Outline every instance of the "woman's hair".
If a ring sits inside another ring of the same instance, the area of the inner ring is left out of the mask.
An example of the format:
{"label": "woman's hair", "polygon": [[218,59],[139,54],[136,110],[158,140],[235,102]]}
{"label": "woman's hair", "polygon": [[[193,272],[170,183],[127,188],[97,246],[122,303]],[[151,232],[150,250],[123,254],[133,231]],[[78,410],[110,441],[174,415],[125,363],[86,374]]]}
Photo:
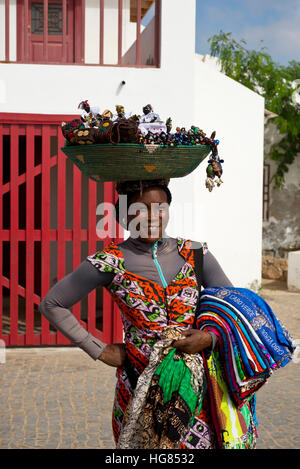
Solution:
{"label": "woman's hair", "polygon": [[167,203],[170,205],[172,198],[171,192],[167,186],[168,186],[170,179],[155,179],[153,180],[146,180],[128,181],[120,182],[116,184],[116,190],[119,194],[123,194],[127,195],[129,200],[134,194],[138,193],[142,194],[143,190],[151,188],[158,188],[164,190],[167,196]]}
{"label": "woman's hair", "polygon": [[[168,206],[170,205],[172,200],[172,196],[168,186],[170,179],[155,179],[153,180],[144,180],[128,181],[120,182],[116,184],[116,190],[119,195],[127,195],[126,214],[127,216],[128,209],[133,196],[137,194],[142,194],[144,190],[152,188],[161,189],[166,193]],[[123,228],[128,229],[122,221],[124,214],[120,214],[119,198],[115,205],[116,220]]]}

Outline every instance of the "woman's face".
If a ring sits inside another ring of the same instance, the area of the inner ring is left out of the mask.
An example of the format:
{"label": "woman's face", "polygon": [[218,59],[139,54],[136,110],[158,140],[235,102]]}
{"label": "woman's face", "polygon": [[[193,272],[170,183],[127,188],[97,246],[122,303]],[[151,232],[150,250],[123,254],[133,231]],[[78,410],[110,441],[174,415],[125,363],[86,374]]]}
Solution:
{"label": "woman's face", "polygon": [[148,188],[143,191],[141,195],[139,193],[135,194],[131,197],[128,212],[128,217],[129,229],[131,236],[140,239],[145,242],[152,243],[162,238],[169,219],[169,206],[167,202],[167,196],[164,190],[157,188]]}

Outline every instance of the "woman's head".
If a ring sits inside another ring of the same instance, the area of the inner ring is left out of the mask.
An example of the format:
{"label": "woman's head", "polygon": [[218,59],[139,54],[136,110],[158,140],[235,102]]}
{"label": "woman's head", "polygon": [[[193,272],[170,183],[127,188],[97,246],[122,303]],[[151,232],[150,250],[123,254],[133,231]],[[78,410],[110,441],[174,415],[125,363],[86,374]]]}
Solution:
{"label": "woman's head", "polygon": [[163,235],[169,219],[169,208],[172,198],[170,191],[167,186],[170,180],[162,179],[155,180],[133,181],[118,183],[116,188],[120,196],[116,205],[117,213],[117,220],[124,228],[129,230],[132,237],[138,238],[145,242],[152,243],[161,238]]}

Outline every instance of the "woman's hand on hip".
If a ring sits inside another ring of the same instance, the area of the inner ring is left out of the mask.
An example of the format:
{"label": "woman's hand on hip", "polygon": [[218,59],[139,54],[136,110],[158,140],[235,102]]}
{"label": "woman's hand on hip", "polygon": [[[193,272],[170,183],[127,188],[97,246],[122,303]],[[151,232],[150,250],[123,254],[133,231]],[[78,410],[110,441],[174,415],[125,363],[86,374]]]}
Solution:
{"label": "woman's hand on hip", "polygon": [[101,354],[98,359],[104,363],[110,366],[115,367],[120,367],[124,364],[126,357],[126,355],[125,344],[120,343],[116,343],[114,344],[110,344],[106,346]]}
{"label": "woman's hand on hip", "polygon": [[199,352],[208,347],[211,347],[212,343],[212,339],[211,335],[207,332],[200,330],[194,329],[190,329],[183,332],[182,335],[185,339],[180,339],[174,342],[173,341],[173,346],[178,350],[182,352],[189,353],[193,354]]}

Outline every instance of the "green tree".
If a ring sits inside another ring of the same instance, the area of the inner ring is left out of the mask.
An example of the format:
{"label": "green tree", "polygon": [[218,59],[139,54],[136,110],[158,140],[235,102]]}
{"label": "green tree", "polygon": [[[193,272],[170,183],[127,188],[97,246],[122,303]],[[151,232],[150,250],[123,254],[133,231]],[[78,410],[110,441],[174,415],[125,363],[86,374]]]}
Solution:
{"label": "green tree", "polygon": [[[273,179],[276,187],[280,187],[284,182],[285,173],[288,173],[289,166],[300,152],[300,106],[295,99],[295,88],[300,86],[300,62],[290,61],[287,66],[283,66],[273,61],[262,45],[259,50],[247,50],[245,39],[238,42],[232,38],[232,33],[221,32],[208,39],[211,55],[219,58],[222,72],[264,97],[266,109],[278,115],[273,121],[282,136],[280,143],[272,145],[269,157],[277,163]],[[299,79],[299,84],[294,82]]]}

